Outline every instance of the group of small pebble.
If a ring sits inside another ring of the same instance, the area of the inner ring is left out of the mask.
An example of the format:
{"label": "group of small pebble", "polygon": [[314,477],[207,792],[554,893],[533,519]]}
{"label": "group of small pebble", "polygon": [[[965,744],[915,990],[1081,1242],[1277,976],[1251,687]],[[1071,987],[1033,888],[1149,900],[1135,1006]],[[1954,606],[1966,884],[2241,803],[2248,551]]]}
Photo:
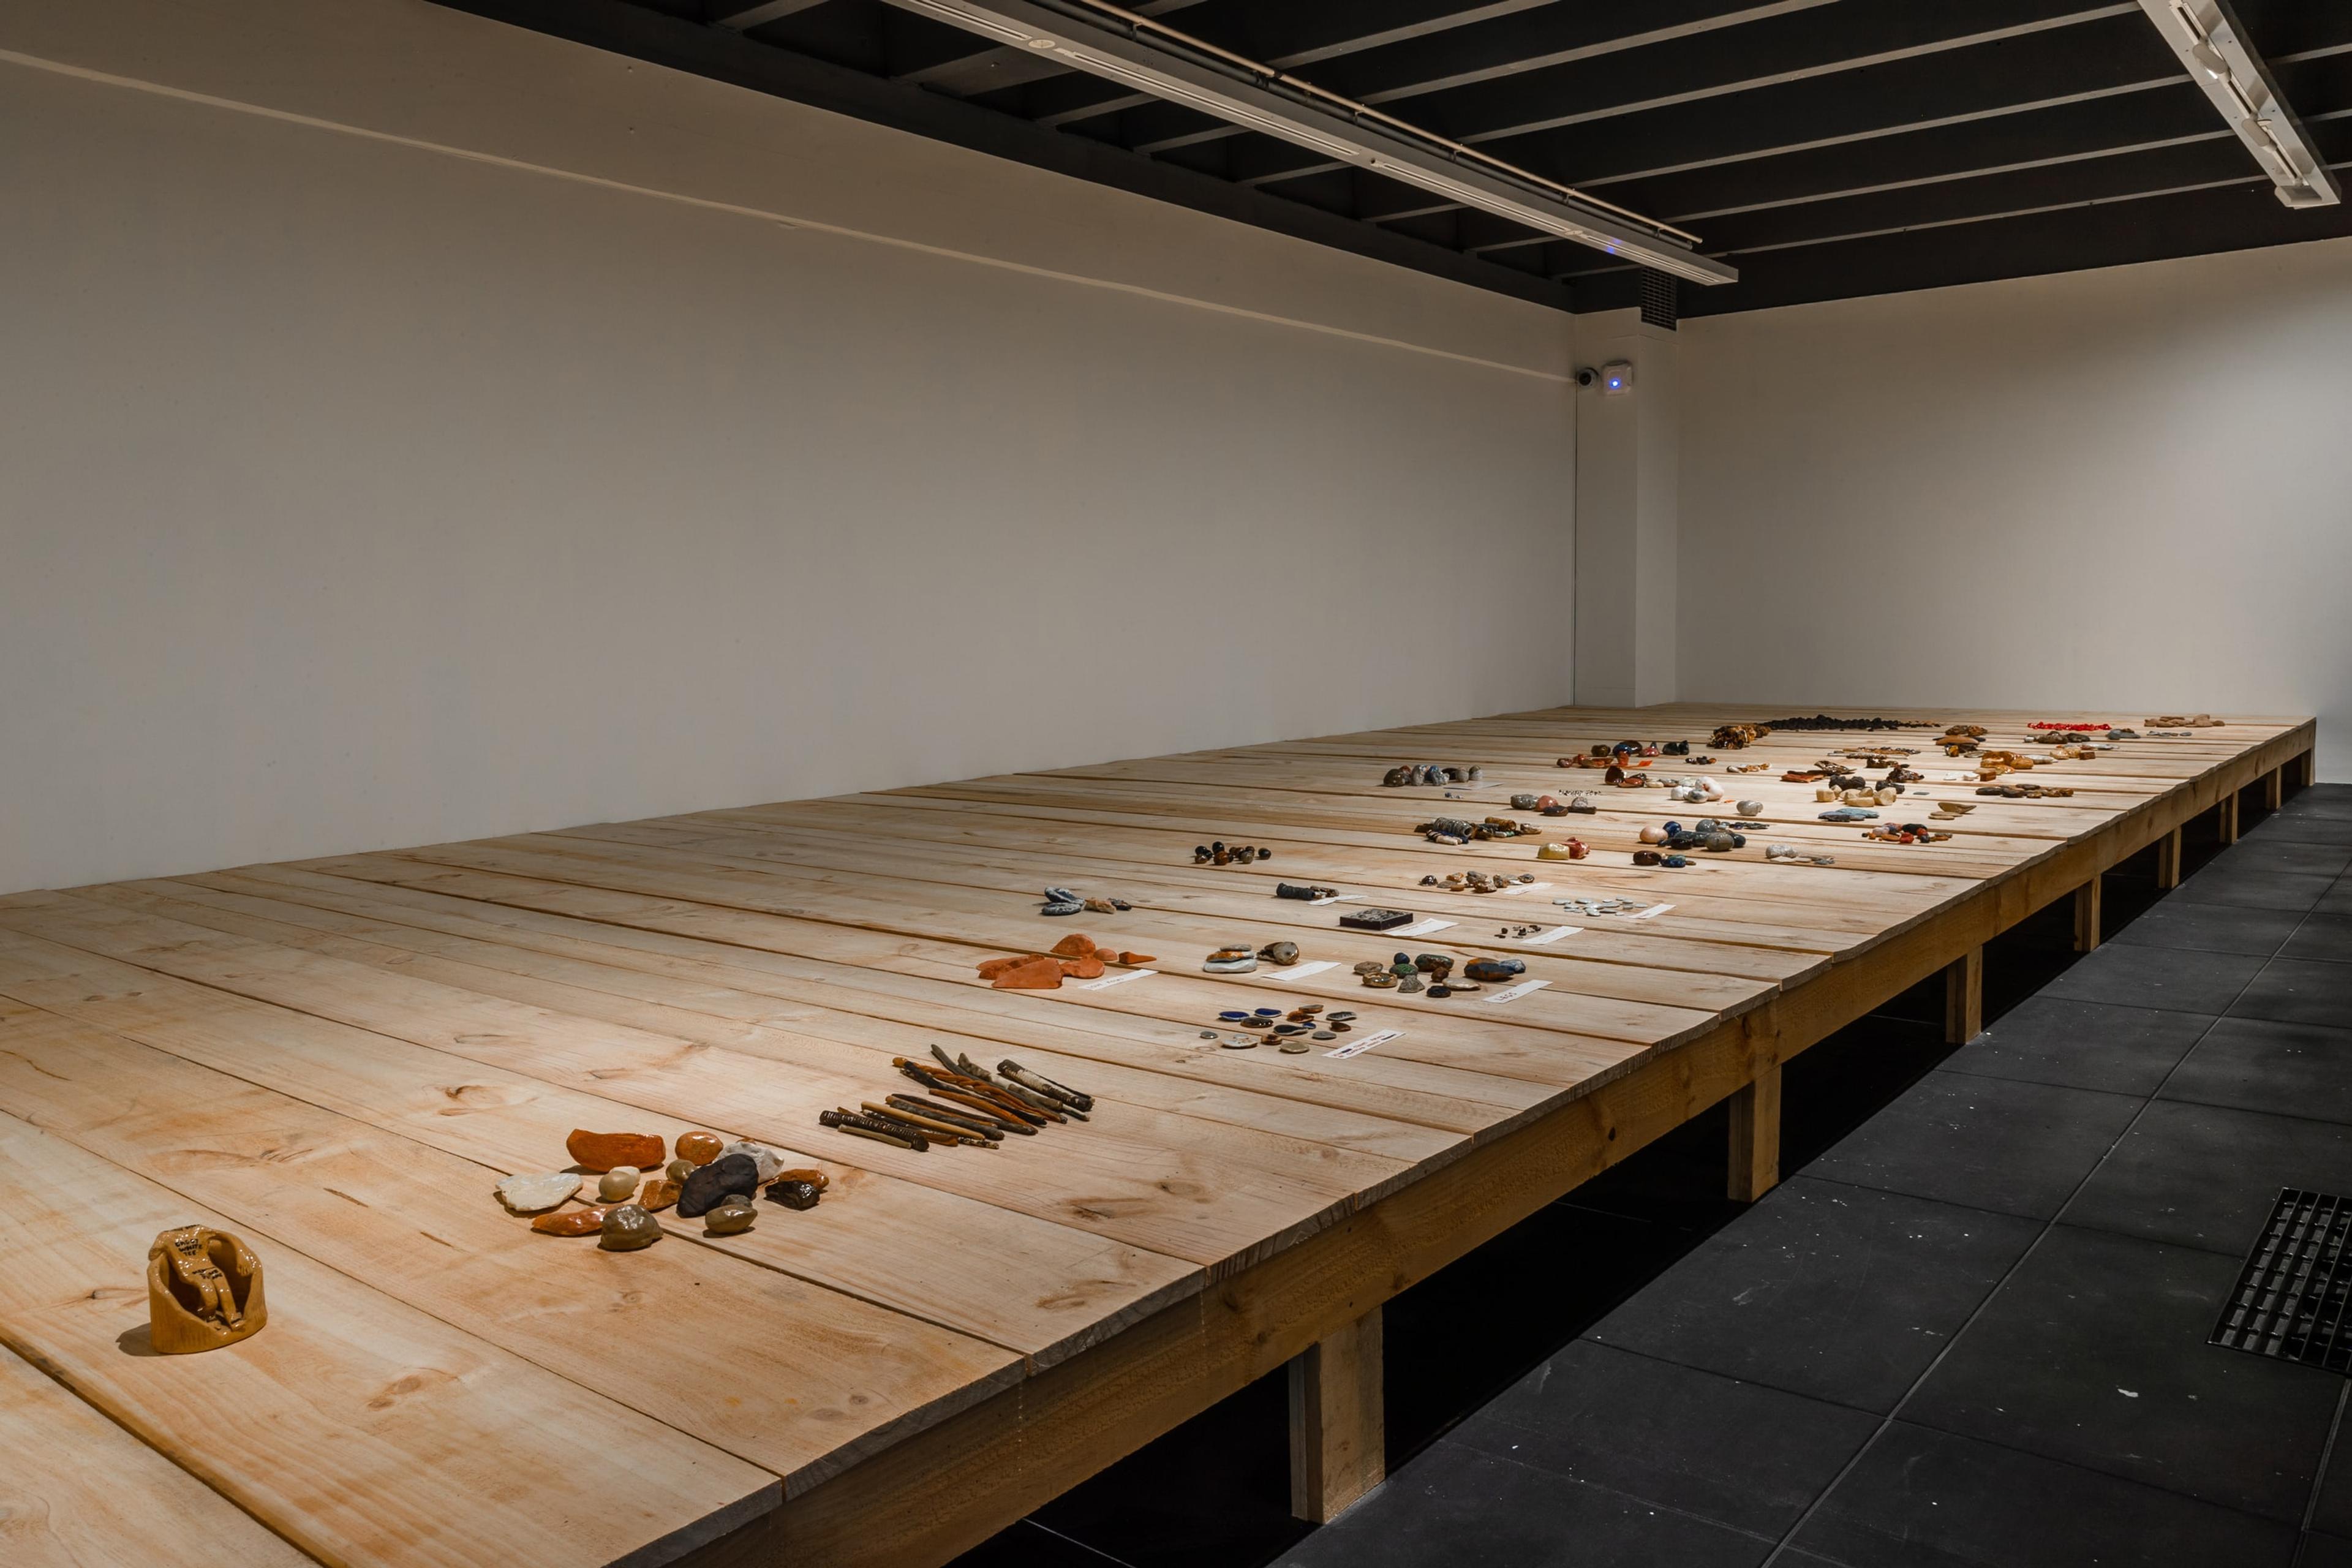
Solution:
{"label": "group of small pebble", "polygon": [[1286,940],[1276,940],[1256,947],[1245,942],[1227,943],[1212,952],[1202,964],[1203,972],[1213,973],[1237,973],[1254,972],[1261,961],[1276,968],[1286,968],[1300,962],[1297,943]]}
{"label": "group of small pebble", "polygon": [[1193,854],[1194,864],[1211,864],[1221,867],[1231,865],[1246,865],[1272,858],[1271,848],[1244,845],[1230,847],[1221,840],[1195,847]]}
{"label": "group of small pebble", "polygon": [[1525,972],[1526,966],[1522,960],[1505,958],[1475,958],[1464,966],[1462,980],[1452,978],[1456,961],[1452,955],[1423,952],[1415,956],[1400,951],[1388,964],[1368,960],[1356,963],[1352,970],[1368,988],[1391,989],[1408,994],[1426,993],[1431,999],[1443,999],[1457,994],[1478,992],[1486,983],[1505,981]]}
{"label": "group of small pebble", "polygon": [[1430,763],[1401,765],[1390,768],[1381,780],[1385,787],[1439,786],[1450,784],[1483,783],[1483,768],[1476,766],[1444,765]]}
{"label": "group of small pebble", "polygon": [[[1282,1054],[1303,1055],[1312,1048],[1310,1042],[1328,1042],[1351,1031],[1355,1014],[1346,1010],[1326,1013],[1323,1004],[1303,1004],[1287,1011],[1276,1007],[1223,1010],[1218,1015],[1219,1022],[1232,1029],[1264,1031],[1266,1037],[1275,1039]],[[1254,1049],[1259,1043],[1258,1037],[1244,1032],[1222,1037],[1218,1029],[1202,1029],[1200,1038],[1218,1041],[1227,1049]]]}
{"label": "group of small pebble", "polygon": [[1442,878],[1434,874],[1425,875],[1421,881],[1421,886],[1458,893],[1484,894],[1503,891],[1514,886],[1531,883],[1536,879],[1531,873],[1513,874],[1472,870],[1450,872]]}
{"label": "group of small pebble", "polygon": [[[777,1152],[747,1141],[726,1143],[716,1134],[696,1130],[676,1139],[676,1157],[664,1165],[665,1142],[657,1133],[572,1131],[566,1142],[575,1170],[509,1175],[497,1184],[497,1194],[511,1214],[531,1216],[534,1232],[568,1237],[596,1236],[604,1251],[635,1251],[654,1244],[664,1233],[656,1215],[674,1206],[681,1218],[703,1218],[707,1236],[726,1236],[751,1230],[759,1215],[751,1196],[765,1185],[768,1200],[798,1211],[814,1207],[830,1179],[815,1169],[787,1169]],[[597,1176],[595,1204],[566,1208],[583,1185],[583,1173]]]}
{"label": "group of small pebble", "polygon": [[1044,904],[1039,912],[1043,915],[1055,917],[1074,915],[1082,911],[1101,913],[1126,912],[1133,908],[1132,904],[1121,899],[1083,895],[1067,888],[1049,887],[1043,890]]}

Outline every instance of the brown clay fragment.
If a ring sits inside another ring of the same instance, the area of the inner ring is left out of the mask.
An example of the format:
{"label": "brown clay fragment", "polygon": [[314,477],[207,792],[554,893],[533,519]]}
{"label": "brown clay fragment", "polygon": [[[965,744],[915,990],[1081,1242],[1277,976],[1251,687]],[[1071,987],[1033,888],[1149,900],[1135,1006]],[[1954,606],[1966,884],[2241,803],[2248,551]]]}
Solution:
{"label": "brown clay fragment", "polygon": [[1096,946],[1091,939],[1080,933],[1072,932],[1057,942],[1051,951],[1054,955],[1066,958],[1076,958],[1093,955]]}
{"label": "brown clay fragment", "polygon": [[572,1237],[600,1235],[607,1205],[592,1205],[561,1210],[540,1215],[531,1222],[531,1229],[541,1234]]}
{"label": "brown clay fragment", "polygon": [[1059,963],[1062,973],[1067,977],[1078,979],[1092,979],[1101,976],[1105,972],[1104,963],[1090,952],[1086,957],[1063,959]]}
{"label": "brown clay fragment", "polygon": [[1033,956],[1023,960],[1001,971],[992,978],[992,987],[1000,989],[1058,989],[1064,975],[1062,961],[1049,956]]}
{"label": "brown clay fragment", "polygon": [[1119,962],[1123,964],[1130,966],[1140,966],[1157,962],[1155,956],[1129,951],[1119,953]]}
{"label": "brown clay fragment", "polygon": [[566,1149],[582,1169],[601,1173],[624,1164],[642,1169],[657,1169],[665,1163],[666,1147],[663,1138],[653,1134],[620,1132],[602,1133],[575,1129],[567,1139]]}

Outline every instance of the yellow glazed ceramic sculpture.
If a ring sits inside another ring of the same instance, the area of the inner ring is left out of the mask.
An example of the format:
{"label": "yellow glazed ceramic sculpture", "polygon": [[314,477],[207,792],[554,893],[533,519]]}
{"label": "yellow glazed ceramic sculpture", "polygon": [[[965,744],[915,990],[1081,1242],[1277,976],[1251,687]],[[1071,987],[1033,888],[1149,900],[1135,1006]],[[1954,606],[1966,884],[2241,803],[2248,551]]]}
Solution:
{"label": "yellow glazed ceramic sculpture", "polygon": [[196,1225],[163,1231],[151,1247],[147,1273],[152,1348],[162,1354],[190,1353],[234,1343],[257,1332],[267,1321],[261,1264],[242,1240],[229,1233]]}

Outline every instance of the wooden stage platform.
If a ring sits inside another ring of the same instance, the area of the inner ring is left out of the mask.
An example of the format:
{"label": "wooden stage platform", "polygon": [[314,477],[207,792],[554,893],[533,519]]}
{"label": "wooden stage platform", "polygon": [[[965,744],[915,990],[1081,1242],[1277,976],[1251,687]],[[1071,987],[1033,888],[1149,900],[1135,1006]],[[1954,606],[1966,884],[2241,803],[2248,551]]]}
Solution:
{"label": "wooden stage platform", "polygon": [[[0,1530],[20,1563],[938,1563],[1255,1378],[1290,1365],[1296,1506],[1310,1519],[1339,1509],[1379,1478],[1382,1301],[1717,1101],[1733,1100],[1732,1194],[1752,1197],[1776,1180],[1780,1064],[1901,990],[1944,973],[1955,1035],[1972,1032],[1983,942],[2042,906],[2071,897],[2095,942],[2099,873],[2153,844],[2177,879],[2181,824],[2309,773],[2310,721],[2240,721],[2013,776],[2077,791],[2066,800],[1982,799],[1927,739],[1958,721],[2025,751],[2027,720],[2147,716],[1916,711],[1936,727],[1889,735],[1781,732],[1705,767],[1657,760],[1766,803],[1771,829],[1680,871],[1631,866],[1643,825],[1733,815],[1552,765],[1599,741],[1690,739],[1766,710],[1549,711],[0,899]],[[558,1168],[572,1128],[718,1131],[766,1142],[834,1175],[823,1204],[721,1239],[686,1221],[636,1254],[534,1235],[490,1195],[499,1174]],[[937,1044],[992,1065],[1004,1055],[1099,1097],[1094,1118],[995,1150],[906,1151],[820,1129],[816,1113],[907,1087],[890,1064]],[[146,1349],[145,1251],[160,1229],[199,1221],[239,1231],[266,1263],[270,1325],[235,1348],[173,1358]],[[1976,805],[1948,844],[1869,843],[1781,772],[1870,742],[1914,746],[1927,796]],[[1199,1037],[1222,1010],[1313,999],[1395,1037],[1350,1057],[1228,1049]],[[1600,815],[1529,820],[1594,846],[1585,862],[1537,862],[1529,841],[1441,847],[1411,831],[1429,816],[1503,813],[1511,794],[1582,790]],[[1037,993],[991,990],[973,967],[1076,930],[1158,960],[1130,983]],[[1440,1000],[1362,987],[1349,965],[1402,949],[1523,958],[1541,990]],[[1412,938],[1339,931],[1339,906],[1274,899],[1276,880],[1317,881],[1454,925]],[[1211,948],[1285,939],[1337,967],[1294,979],[1201,973]],[[1444,894],[1420,878],[1465,868],[1532,872],[1548,887],[1514,895]],[[1384,769],[1418,761],[1484,767],[1459,793],[1381,786]],[[1041,919],[1046,884],[1132,900],[1130,913]],[[1669,901],[1654,918],[1576,917],[1550,901],[1572,894]],[[1194,866],[1192,847],[1213,838],[1274,849],[1251,869]],[[1834,854],[1834,868],[1765,863],[1769,841]],[[1538,946],[1496,934],[1527,923],[1581,928]]]}

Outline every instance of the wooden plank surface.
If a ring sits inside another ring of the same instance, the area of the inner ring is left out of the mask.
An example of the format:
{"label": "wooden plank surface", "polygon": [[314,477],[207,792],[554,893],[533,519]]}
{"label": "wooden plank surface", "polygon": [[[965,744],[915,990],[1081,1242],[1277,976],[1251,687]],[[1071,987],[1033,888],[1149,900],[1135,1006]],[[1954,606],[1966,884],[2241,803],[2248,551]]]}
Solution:
{"label": "wooden plank surface", "polygon": [[[54,1194],[11,1192],[7,1216],[50,1271],[0,1284],[0,1342],[23,1351],[168,1475],[194,1475],[280,1538],[335,1562],[651,1562],[726,1530],[697,1562],[935,1562],[1230,1389],[1361,1321],[1402,1286],[1701,1109],[1734,1096],[1748,1115],[1731,1190],[1769,1186],[1780,1061],[1905,985],[1932,977],[1997,931],[2309,752],[2307,721],[2242,721],[2014,774],[2074,795],[2038,800],[1977,796],[1972,764],[1931,744],[1948,722],[1985,723],[1986,745],[2040,752],[2024,715],[1918,711],[1934,727],[1878,734],[1780,731],[1703,766],[1662,756],[1645,772],[1712,777],[1726,798],[1693,806],[1554,761],[1623,737],[1693,740],[1757,708],[1536,712],[1096,765],[0,899],[0,1152],[84,1176],[115,1213],[74,1230]],[[162,1215],[215,1215],[283,1258],[299,1310],[238,1351],[166,1362],[182,1384],[272,1411],[307,1362],[334,1388],[400,1383],[337,1336],[383,1317],[410,1361],[468,1370],[394,1400],[451,1408],[434,1442],[377,1433],[332,1400],[295,1421],[310,1489],[278,1484],[191,1419],[170,1378],[121,1363],[122,1300],[60,1285],[141,1257]],[[824,1202],[725,1239],[686,1226],[642,1255],[534,1237],[487,1196],[499,1173],[558,1167],[572,1126],[709,1129],[759,1140],[832,1177]],[[1097,1096],[1092,1118],[991,1150],[904,1151],[824,1131],[815,1113],[908,1087],[890,1064],[939,1047],[992,1065],[1006,1055]],[[1938,845],[1874,843],[1781,773],[1885,745],[1927,776],[1884,820],[1915,820],[1946,798],[1969,806]],[[1152,956],[1150,976],[1038,994],[994,990],[975,973],[982,958],[1045,948],[1071,931]],[[1360,986],[1350,966],[1400,951],[1519,959],[1532,988],[1445,1000]],[[1220,1011],[1311,1004],[1356,1011],[1360,1055],[1230,1049]],[[1677,870],[1633,867],[1642,828],[1731,814],[1742,797],[1763,805],[1746,848]],[[1493,814],[1586,842],[1586,859],[1542,862],[1526,840],[1439,847],[1415,831],[1430,816]],[[512,1445],[541,1489],[491,1487],[452,1517],[506,1510],[467,1539],[436,1511],[459,1464]],[[1313,881],[1447,924],[1412,939],[1340,930],[1339,906],[1275,899],[1280,881]],[[1326,969],[1295,976],[1202,973],[1212,947],[1284,940]],[[1418,760],[1479,765],[1478,784],[1394,790],[1382,772]],[[1047,885],[1129,900],[1129,910],[1054,921],[1037,913]],[[1535,819],[1507,805],[1513,794],[1591,795],[1595,814]],[[1192,846],[1215,838],[1274,850],[1247,868],[1196,865]],[[1534,880],[1483,896],[1431,884],[1469,868]],[[1636,920],[1562,910],[1571,896],[1668,905]],[[608,1468],[615,1447],[681,1483],[631,1487]],[[1833,866],[1766,863],[1768,842],[1834,857]]]}

